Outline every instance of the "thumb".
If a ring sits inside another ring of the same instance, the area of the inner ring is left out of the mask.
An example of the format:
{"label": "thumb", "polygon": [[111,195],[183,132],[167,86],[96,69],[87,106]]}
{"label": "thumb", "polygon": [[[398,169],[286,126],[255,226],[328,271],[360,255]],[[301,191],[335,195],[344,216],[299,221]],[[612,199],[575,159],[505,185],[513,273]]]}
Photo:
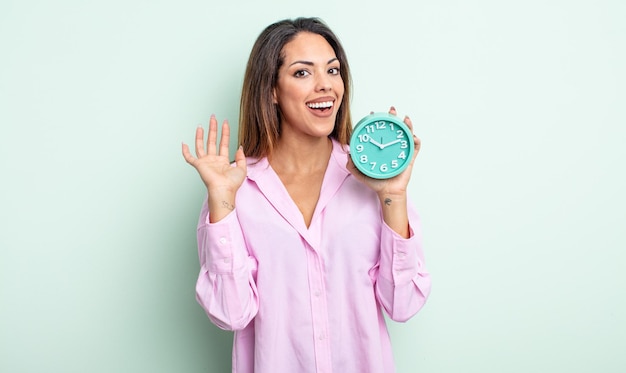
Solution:
{"label": "thumb", "polygon": [[242,145],[241,147],[240,145],[235,154],[235,160],[236,166],[241,168],[245,171],[247,168],[247,164],[245,156]]}

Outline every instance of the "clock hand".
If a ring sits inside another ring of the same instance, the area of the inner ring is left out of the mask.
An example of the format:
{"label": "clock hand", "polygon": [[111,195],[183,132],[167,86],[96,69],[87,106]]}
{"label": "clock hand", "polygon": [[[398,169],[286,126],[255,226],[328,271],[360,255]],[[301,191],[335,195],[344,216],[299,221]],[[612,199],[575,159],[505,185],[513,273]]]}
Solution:
{"label": "clock hand", "polygon": [[370,137],[369,140],[369,142],[375,145],[381,149],[383,149],[385,146],[381,144],[374,140]]}
{"label": "clock hand", "polygon": [[396,139],[396,140],[390,142],[382,145],[381,149],[385,148],[386,147],[390,146],[397,143],[401,141],[400,139]]}

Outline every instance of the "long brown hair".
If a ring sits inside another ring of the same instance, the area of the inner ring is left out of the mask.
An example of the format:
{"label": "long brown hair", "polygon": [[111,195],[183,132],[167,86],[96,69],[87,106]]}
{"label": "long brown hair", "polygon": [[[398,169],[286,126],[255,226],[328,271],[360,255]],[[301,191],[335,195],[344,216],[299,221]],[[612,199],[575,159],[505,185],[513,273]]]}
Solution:
{"label": "long brown hair", "polygon": [[333,49],[340,64],[340,72],[344,85],[344,96],[336,117],[334,129],[330,136],[342,144],[348,144],[352,129],[350,110],[351,79],[349,67],[345,52],[337,37],[323,21],[317,18],[298,18],[293,20],[286,19],[269,25],[258,37],[251,51],[244,76],[240,106],[239,129],[239,142],[242,146],[245,154],[250,157],[259,158],[269,155],[276,146],[280,133],[280,114],[277,106],[273,101],[273,92],[278,80],[278,71],[283,63],[282,48],[299,33],[308,32],[320,35],[328,42]]}

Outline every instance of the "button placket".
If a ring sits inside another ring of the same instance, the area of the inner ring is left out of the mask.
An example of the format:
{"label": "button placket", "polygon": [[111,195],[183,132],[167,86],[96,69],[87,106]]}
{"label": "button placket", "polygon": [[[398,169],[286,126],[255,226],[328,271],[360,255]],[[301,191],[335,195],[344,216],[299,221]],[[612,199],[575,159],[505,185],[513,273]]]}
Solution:
{"label": "button placket", "polygon": [[309,247],[307,251],[308,268],[309,276],[309,286],[312,316],[316,363],[317,371],[320,372],[330,371],[330,349],[328,337],[328,322],[327,315],[328,311],[324,294],[323,273],[323,269],[321,259],[315,251]]}

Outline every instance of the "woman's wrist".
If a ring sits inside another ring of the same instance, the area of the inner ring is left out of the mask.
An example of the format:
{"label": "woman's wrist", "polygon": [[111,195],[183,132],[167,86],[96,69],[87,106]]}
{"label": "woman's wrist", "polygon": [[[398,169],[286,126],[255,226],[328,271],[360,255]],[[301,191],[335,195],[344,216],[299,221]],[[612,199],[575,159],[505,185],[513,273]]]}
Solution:
{"label": "woman's wrist", "polygon": [[406,193],[394,194],[396,193],[379,193],[378,197],[380,201],[383,214],[383,219],[387,225],[399,235],[405,238],[409,238],[410,233],[408,220],[407,199]]}
{"label": "woman's wrist", "polygon": [[221,220],[229,214],[235,209],[235,193],[209,191],[208,197],[209,219],[209,223],[215,223]]}

